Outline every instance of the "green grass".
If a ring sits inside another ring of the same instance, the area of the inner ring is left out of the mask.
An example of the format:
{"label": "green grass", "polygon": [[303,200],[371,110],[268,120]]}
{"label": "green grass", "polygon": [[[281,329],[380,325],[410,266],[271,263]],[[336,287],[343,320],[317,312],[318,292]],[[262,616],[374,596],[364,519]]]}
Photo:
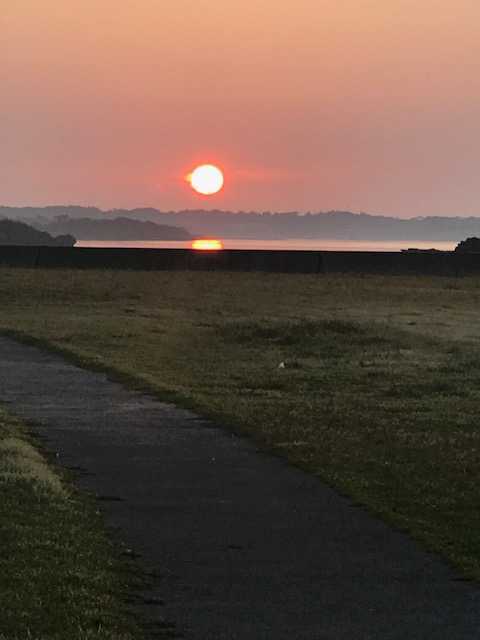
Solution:
{"label": "green grass", "polygon": [[0,639],[5,640],[131,640],[142,637],[140,629],[125,612],[124,597],[133,579],[121,564],[104,531],[101,519],[93,503],[75,492],[66,478],[52,467],[34,445],[19,422],[1,411],[0,419]]}
{"label": "green grass", "polygon": [[479,489],[480,325],[478,321],[480,279],[325,276],[237,273],[44,271],[4,269],[0,271],[0,329],[61,351],[86,366],[99,368],[220,420],[226,427],[248,435],[266,448],[317,475],[442,554],[467,575],[480,578]]}

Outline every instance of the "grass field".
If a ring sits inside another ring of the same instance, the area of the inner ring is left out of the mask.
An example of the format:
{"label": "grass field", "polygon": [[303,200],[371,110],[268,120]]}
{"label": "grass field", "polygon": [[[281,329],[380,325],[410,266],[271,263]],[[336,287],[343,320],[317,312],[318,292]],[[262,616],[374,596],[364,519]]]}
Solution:
{"label": "grass field", "polygon": [[66,477],[47,462],[19,422],[2,411],[0,419],[0,640],[131,640],[143,637],[141,630],[125,612],[124,598],[132,584],[132,577],[121,563],[104,530],[101,519],[92,501],[77,494]]}
{"label": "grass field", "polygon": [[0,272],[0,330],[36,340],[67,353],[78,362],[113,372],[133,384],[142,385],[221,421],[227,427],[249,435],[259,443],[328,482],[442,554],[470,576],[480,578],[479,446],[480,368],[479,279],[294,275],[238,273],[44,271],[3,268]]}

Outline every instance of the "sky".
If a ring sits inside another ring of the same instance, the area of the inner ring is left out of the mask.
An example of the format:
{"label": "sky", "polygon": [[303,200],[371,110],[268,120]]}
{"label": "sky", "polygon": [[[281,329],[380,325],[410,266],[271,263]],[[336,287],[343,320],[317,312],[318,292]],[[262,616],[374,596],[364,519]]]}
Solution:
{"label": "sky", "polygon": [[[58,204],[94,205],[104,208],[153,206],[165,210],[191,208],[272,211],[348,210],[406,217],[429,215],[480,215],[480,3],[476,0],[310,0],[173,0],[14,0],[0,8],[0,204],[16,206]],[[218,195],[205,197],[194,193],[183,177],[196,165],[205,162],[218,164],[225,172],[225,187]]]}

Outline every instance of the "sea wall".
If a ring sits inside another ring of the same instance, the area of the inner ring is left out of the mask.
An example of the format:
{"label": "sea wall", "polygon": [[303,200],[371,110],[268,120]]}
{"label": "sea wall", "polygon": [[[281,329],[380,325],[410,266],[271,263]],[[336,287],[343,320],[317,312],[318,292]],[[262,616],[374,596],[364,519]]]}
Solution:
{"label": "sea wall", "polygon": [[457,276],[480,274],[480,253],[429,252],[361,252],[315,251],[227,250],[209,252],[186,249],[144,249],[12,246],[0,246],[0,265],[22,267],[100,269],[159,270],[204,270],[259,271],[293,273],[338,273],[415,274]]}
{"label": "sea wall", "polygon": [[197,251],[189,249],[152,249],[61,247],[0,246],[0,265],[24,267],[57,268],[127,269],[138,270],[209,270],[252,271],[317,273],[322,272],[322,257],[319,252],[305,251],[279,251],[247,250]]}

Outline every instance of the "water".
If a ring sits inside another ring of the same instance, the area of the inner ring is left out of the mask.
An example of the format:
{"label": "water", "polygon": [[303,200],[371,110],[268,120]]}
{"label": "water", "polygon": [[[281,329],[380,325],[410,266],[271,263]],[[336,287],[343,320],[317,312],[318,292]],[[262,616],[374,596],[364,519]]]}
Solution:
{"label": "water", "polygon": [[[454,249],[457,243],[456,241],[361,241],[306,239],[269,240],[235,239],[224,239],[223,244],[225,249],[245,249],[284,250],[365,251],[394,252],[413,247],[421,249],[434,249],[450,251]],[[152,248],[156,249],[173,248],[191,248],[191,241],[115,241],[79,240],[75,246],[82,247],[125,248]]]}

